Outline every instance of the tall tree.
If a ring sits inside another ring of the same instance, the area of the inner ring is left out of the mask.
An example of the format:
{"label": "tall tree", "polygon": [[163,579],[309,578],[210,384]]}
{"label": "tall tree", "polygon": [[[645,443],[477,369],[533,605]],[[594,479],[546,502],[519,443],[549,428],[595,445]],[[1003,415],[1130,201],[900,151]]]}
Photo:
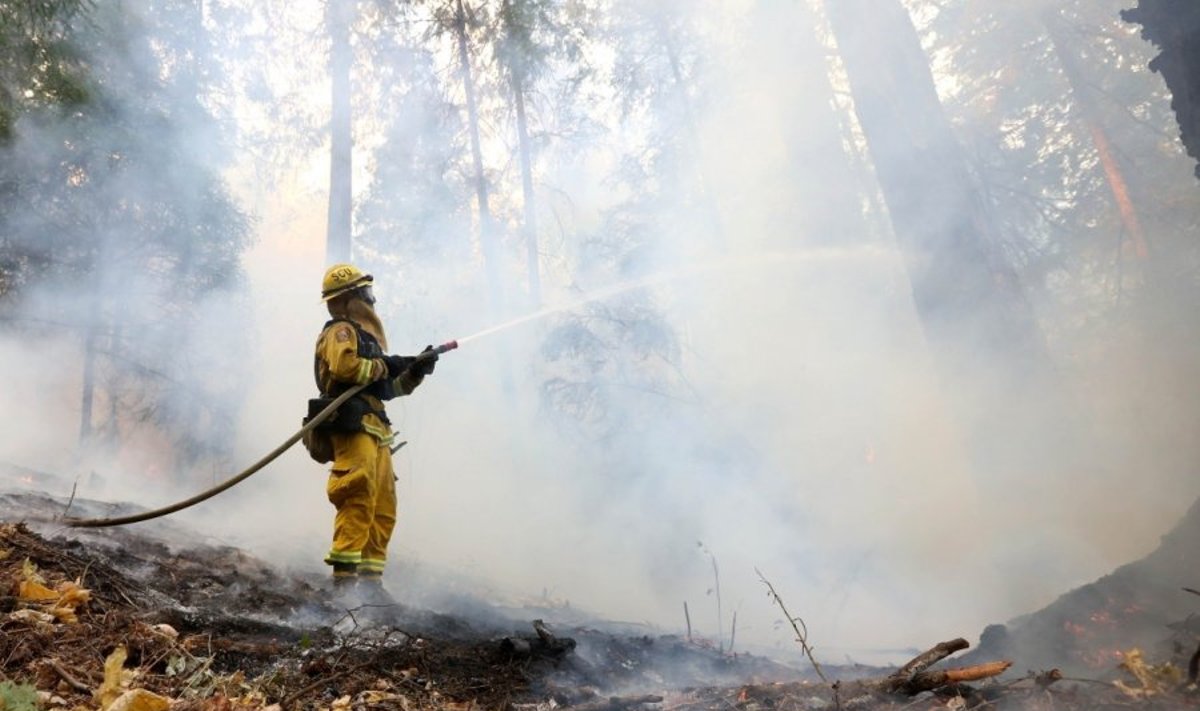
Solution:
{"label": "tall tree", "polygon": [[953,390],[975,445],[977,464],[994,472],[1018,465],[1006,460],[1005,443],[1016,437],[1028,443],[1028,456],[1037,457],[1036,428],[1025,413],[1032,398],[1053,380],[1043,338],[1013,268],[997,250],[990,229],[991,220],[966,159],[940,103],[929,64],[907,10],[896,0],[829,0],[825,5],[848,77],[857,116],[868,145],[900,249],[905,256],[914,302],[928,339]]}
{"label": "tall tree", "polygon": [[[149,421],[167,435],[178,454],[188,458],[219,455],[231,445],[230,431],[241,369],[212,333],[199,332],[199,324],[218,317],[236,329],[248,315],[239,299],[239,256],[249,241],[248,222],[229,195],[219,173],[225,153],[215,118],[204,102],[214,77],[210,37],[194,2],[177,2],[89,5],[86,17],[67,17],[33,31],[31,42],[55,46],[62,60],[53,71],[41,62],[34,70],[69,79],[74,89],[56,99],[13,103],[11,129],[0,145],[0,279],[5,291],[0,321],[31,335],[51,337],[62,327],[80,331],[85,353],[80,433],[93,435],[102,403],[117,415],[101,423],[109,434],[138,421]],[[39,96],[21,89],[25,99]],[[13,83],[3,89],[15,96]]]}
{"label": "tall tree", "polygon": [[[1176,113],[1183,143],[1192,157],[1200,160],[1200,84],[1195,80],[1200,73],[1200,7],[1188,0],[1138,0],[1134,8],[1122,10],[1121,17],[1127,21],[1141,24],[1143,37],[1158,46],[1161,51],[1148,65],[1151,70],[1161,73],[1173,94],[1172,106]],[[1200,164],[1195,173],[1200,178]]]}
{"label": "tall tree", "polygon": [[327,29],[330,39],[330,59],[329,63],[331,94],[330,135],[330,176],[326,252],[327,263],[349,262],[352,252],[352,148],[352,101],[351,68],[353,57],[351,45],[351,29],[356,12],[355,0],[328,0],[325,8]]}
{"label": "tall tree", "polygon": [[420,27],[427,18],[416,13],[423,8],[407,7],[402,10],[413,15],[373,37],[377,83],[388,90],[381,107],[381,140],[371,156],[370,180],[360,204],[356,207],[357,245],[372,268],[404,274],[405,297],[389,304],[389,314],[414,306],[404,319],[433,328],[432,314],[419,305],[447,298],[452,292],[476,304],[486,298],[486,290],[479,287],[477,260],[472,257],[472,201],[475,194],[463,113],[451,99],[440,58],[442,49],[422,35],[408,34],[409,28]]}
{"label": "tall tree", "polygon": [[[626,140],[634,141],[643,154],[632,159],[636,164],[627,165],[627,178],[641,169],[658,200],[650,201],[644,187],[636,188],[643,193],[628,204],[657,202],[657,207],[651,211],[667,224],[687,225],[689,247],[701,250],[723,246],[723,221],[706,167],[699,117],[708,107],[708,87],[704,51],[692,5],[678,0],[651,3],[617,0],[608,5],[602,34],[614,53],[611,81],[621,113],[620,132],[631,134]],[[673,230],[663,225],[663,238],[670,238]],[[665,214],[668,201],[672,215]]]}
{"label": "tall tree", "polygon": [[[1148,343],[1178,342],[1182,334],[1195,331],[1189,314],[1196,302],[1200,233],[1184,176],[1191,168],[1178,141],[1168,93],[1160,78],[1141,69],[1153,53],[1119,17],[1121,0],[997,3],[960,1],[921,6],[926,21],[925,36],[948,76],[946,105],[971,152],[974,170],[995,220],[997,238],[1037,300],[1050,342],[1071,369],[1103,367],[1111,348],[1132,337]],[[1156,357],[1147,350],[1141,359]]]}
{"label": "tall tree", "polygon": [[[753,175],[744,186],[726,180],[719,188],[723,193],[739,190],[747,192],[759,191],[767,184],[778,194],[762,219],[770,221],[766,231],[771,249],[794,249],[801,245],[848,245],[870,239],[864,215],[864,195],[871,195],[875,185],[869,180],[864,157],[851,152],[861,150],[851,132],[849,112],[839,105],[831,76],[827,38],[813,29],[819,27],[817,14],[806,3],[781,4],[767,0],[759,0],[750,9],[737,64],[742,73],[726,78],[727,87],[722,105],[729,113],[725,124],[747,129],[729,131],[728,141],[749,140],[755,153],[751,166],[770,173]],[[766,145],[783,149],[764,150]]]}
{"label": "tall tree", "polygon": [[541,26],[548,25],[548,3],[538,0],[503,0],[499,14],[499,38],[496,44],[498,63],[506,77],[515,112],[522,191],[523,213],[522,233],[524,237],[526,257],[526,271],[530,302],[535,308],[541,303],[541,283],[533,173],[533,158],[526,104],[531,79],[537,75],[539,66],[544,61],[544,50],[536,44],[535,34]]}
{"label": "tall tree", "polygon": [[504,314],[503,295],[496,231],[489,200],[489,186],[484,170],[480,129],[480,113],[472,67],[471,30],[482,24],[475,14],[481,10],[473,9],[470,15],[463,0],[454,0],[451,19],[456,48],[459,74],[464,94],[478,213],[478,235],[488,287],[489,300],[488,309],[494,315]]}

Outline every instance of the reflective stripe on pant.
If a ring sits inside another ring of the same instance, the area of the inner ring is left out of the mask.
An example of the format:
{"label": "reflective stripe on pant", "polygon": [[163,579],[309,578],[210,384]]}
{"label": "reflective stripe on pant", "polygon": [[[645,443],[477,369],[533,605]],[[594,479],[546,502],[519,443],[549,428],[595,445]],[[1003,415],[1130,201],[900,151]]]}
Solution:
{"label": "reflective stripe on pant", "polygon": [[364,433],[333,434],[334,460],[327,486],[328,499],[338,508],[335,515],[332,547],[326,558],[326,563],[353,562],[382,572],[386,558],[386,552],[396,520],[396,496],[390,449],[376,438]]}

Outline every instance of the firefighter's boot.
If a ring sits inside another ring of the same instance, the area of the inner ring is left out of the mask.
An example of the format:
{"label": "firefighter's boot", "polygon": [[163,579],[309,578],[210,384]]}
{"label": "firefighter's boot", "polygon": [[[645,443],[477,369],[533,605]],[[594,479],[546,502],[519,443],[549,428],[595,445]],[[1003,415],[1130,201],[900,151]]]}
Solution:
{"label": "firefighter's boot", "polygon": [[360,570],[357,577],[358,583],[358,593],[363,604],[373,606],[396,606],[398,603],[384,587],[381,573],[365,572]]}
{"label": "firefighter's boot", "polygon": [[348,607],[360,605],[357,588],[358,578],[356,572],[356,564],[336,563],[333,565],[332,586],[332,594],[335,602]]}

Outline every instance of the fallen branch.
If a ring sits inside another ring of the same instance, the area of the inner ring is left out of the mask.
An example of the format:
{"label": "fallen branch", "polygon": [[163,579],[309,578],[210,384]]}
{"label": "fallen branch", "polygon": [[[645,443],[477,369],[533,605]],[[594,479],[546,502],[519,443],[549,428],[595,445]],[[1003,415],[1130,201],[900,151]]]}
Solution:
{"label": "fallen branch", "polygon": [[995,661],[967,667],[930,671],[928,667],[955,652],[970,647],[964,639],[956,639],[941,643],[914,658],[887,677],[840,681],[824,688],[807,682],[745,686],[739,690],[739,700],[751,699],[772,702],[786,696],[799,695],[811,696],[818,691],[827,691],[833,700],[855,698],[866,695],[901,696],[914,696],[920,693],[958,684],[990,678],[999,675],[1011,667],[1011,661]]}
{"label": "fallen branch", "polygon": [[1012,666],[1012,661],[997,661],[972,666],[936,671],[927,671],[919,673],[898,690],[911,696],[922,692],[956,684],[977,681],[999,675]]}
{"label": "fallen branch", "polygon": [[954,653],[969,648],[970,644],[963,637],[941,643],[912,659],[890,677],[896,679],[898,684],[906,683],[929,667]]}
{"label": "fallen branch", "polygon": [[52,659],[48,661],[49,666],[70,686],[77,691],[90,695],[94,692],[91,687],[77,679],[72,675],[56,661]]}
{"label": "fallen branch", "polygon": [[537,637],[505,637],[500,642],[500,651],[512,658],[525,658],[538,656],[555,658],[563,656],[573,651],[576,646],[576,641],[571,638],[560,638],[551,633],[542,620],[538,619],[531,622]]}

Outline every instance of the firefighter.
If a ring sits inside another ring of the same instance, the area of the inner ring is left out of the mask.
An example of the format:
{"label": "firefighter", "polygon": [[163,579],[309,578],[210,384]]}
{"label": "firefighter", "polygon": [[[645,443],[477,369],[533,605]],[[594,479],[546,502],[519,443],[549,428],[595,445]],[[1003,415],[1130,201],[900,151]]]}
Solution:
{"label": "firefighter", "polygon": [[324,561],[332,567],[334,589],[343,594],[353,590],[364,602],[393,603],[382,584],[388,544],[396,521],[396,497],[391,451],[394,436],[383,403],[391,398],[410,394],[433,370],[438,356],[429,346],[421,358],[386,354],[387,340],[381,322],[374,309],[373,277],[350,264],[335,264],[325,272],[321,292],[331,317],[316,341],[314,371],[321,396],[332,399],[354,385],[370,384],[340,407],[330,429],[334,459],[327,483],[327,497],[336,508],[332,544]]}

